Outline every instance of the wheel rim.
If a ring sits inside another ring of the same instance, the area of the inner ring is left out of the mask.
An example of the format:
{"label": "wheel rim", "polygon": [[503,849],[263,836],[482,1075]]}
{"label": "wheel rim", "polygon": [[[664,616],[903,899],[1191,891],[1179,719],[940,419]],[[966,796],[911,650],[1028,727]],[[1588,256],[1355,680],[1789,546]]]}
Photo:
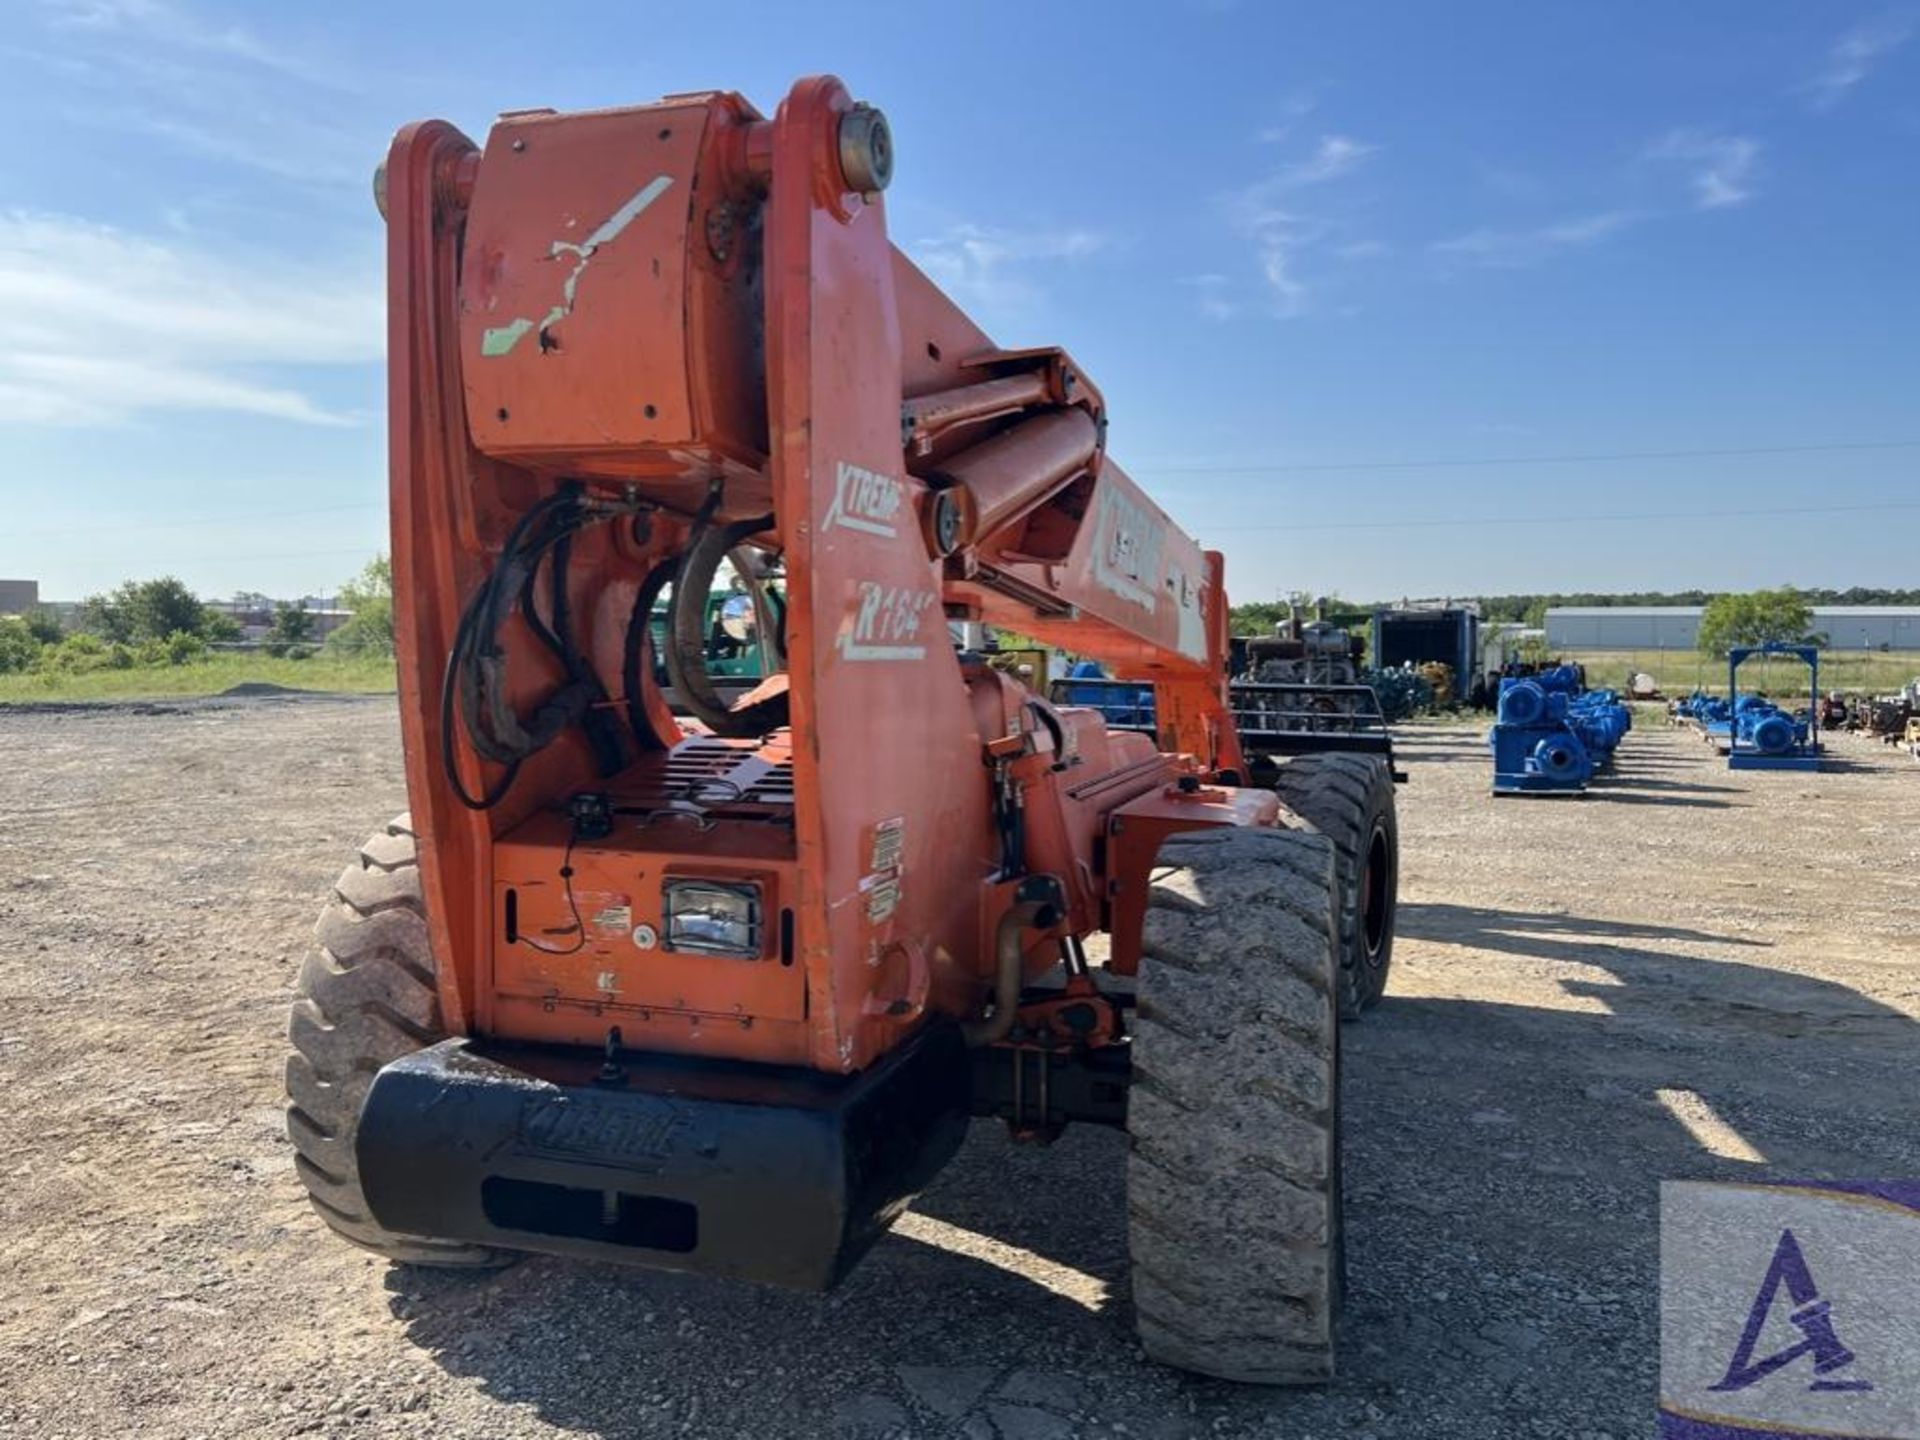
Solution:
{"label": "wheel rim", "polygon": [[1376,966],[1387,939],[1393,890],[1392,862],[1386,826],[1376,823],[1370,838],[1361,879],[1361,928],[1367,962]]}

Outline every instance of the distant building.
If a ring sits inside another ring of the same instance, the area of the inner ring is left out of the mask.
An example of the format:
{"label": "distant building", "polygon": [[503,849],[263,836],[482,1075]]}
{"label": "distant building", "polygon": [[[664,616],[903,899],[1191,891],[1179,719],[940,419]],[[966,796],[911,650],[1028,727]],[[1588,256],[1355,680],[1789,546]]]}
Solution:
{"label": "distant building", "polygon": [[[244,642],[257,642],[264,639],[274,624],[276,601],[264,595],[248,594],[229,600],[213,600],[205,602],[208,610],[230,617],[240,626]],[[340,607],[337,598],[308,596],[296,601],[312,619],[308,643],[318,644],[351,619],[353,611]]]}
{"label": "distant building", "polygon": [[[1546,637],[1549,650],[1567,654],[1617,650],[1696,650],[1703,606],[1624,606],[1620,607],[1554,607],[1546,612]],[[1920,651],[1920,606],[1816,606],[1811,609],[1813,633],[1824,636],[1830,649]]]}
{"label": "distant building", "polygon": [[19,615],[35,609],[40,605],[38,582],[34,580],[16,580],[0,579],[0,615]]}

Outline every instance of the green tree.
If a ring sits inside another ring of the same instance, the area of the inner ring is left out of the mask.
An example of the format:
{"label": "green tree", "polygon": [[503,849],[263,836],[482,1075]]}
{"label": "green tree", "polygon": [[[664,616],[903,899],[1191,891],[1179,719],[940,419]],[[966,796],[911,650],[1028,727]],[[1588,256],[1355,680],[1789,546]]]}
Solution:
{"label": "green tree", "polygon": [[1807,639],[1812,625],[1811,608],[1802,593],[1790,586],[1776,589],[1714,596],[1705,606],[1698,634],[1699,648],[1708,655],[1724,657],[1732,647],[1773,642],[1798,643]]}
{"label": "green tree", "polygon": [[85,630],[67,636],[57,645],[43,648],[38,661],[38,668],[74,672],[85,672],[105,668],[114,652],[130,653],[122,642],[114,642],[111,646],[97,635]]}
{"label": "green tree", "polygon": [[165,643],[165,661],[173,665],[185,665],[204,658],[207,652],[206,642],[198,635],[187,632],[174,632]]}
{"label": "green tree", "polygon": [[296,647],[304,646],[310,640],[315,618],[305,609],[304,602],[276,602],[274,621],[265,638],[264,647],[270,655],[283,656]]}
{"label": "green tree", "polygon": [[196,595],[175,577],[167,576],[145,581],[127,581],[108,594],[89,596],[80,607],[81,628],[110,642],[130,645],[145,640],[165,641],[174,632],[202,633],[208,625],[208,611]]}
{"label": "green tree", "polygon": [[1286,619],[1289,612],[1286,603],[1260,601],[1231,606],[1230,611],[1230,630],[1234,635],[1251,636],[1271,635],[1278,624]]}
{"label": "green tree", "polygon": [[24,617],[0,616],[0,674],[24,671],[31,667],[40,656],[43,646]]}
{"label": "green tree", "polygon": [[328,637],[326,645],[329,650],[341,653],[368,655],[392,655],[394,651],[393,607],[391,563],[384,553],[370,560],[359,576],[343,585],[340,594],[342,606],[351,611],[351,618]]}
{"label": "green tree", "polygon": [[36,606],[26,611],[19,617],[29,634],[41,645],[56,644],[64,637],[65,629],[55,612],[44,606]]}

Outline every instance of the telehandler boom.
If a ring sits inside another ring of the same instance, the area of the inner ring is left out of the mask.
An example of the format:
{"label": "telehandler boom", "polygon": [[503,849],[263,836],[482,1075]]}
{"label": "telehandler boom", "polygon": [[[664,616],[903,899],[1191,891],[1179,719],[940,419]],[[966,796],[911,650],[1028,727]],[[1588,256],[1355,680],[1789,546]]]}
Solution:
{"label": "telehandler boom", "polygon": [[[375,184],[388,229],[392,545],[408,813],[368,843],[323,915],[291,1021],[289,1129],[317,1211],[341,1235],[404,1263],[481,1266],[537,1250],[819,1289],[835,1283],[952,1156],[972,1115],[1000,1116],[1020,1138],[1049,1139],[1074,1119],[1126,1127],[1133,1307],[1146,1350],[1168,1363],[1239,1380],[1306,1383],[1329,1375],[1341,1264],[1336,1020],[1379,997],[1392,918],[1393,796],[1386,763],[1373,755],[1311,755],[1283,766],[1289,800],[1250,786],[1227,697],[1228,615],[1220,555],[1201,551],[1107,454],[1102,393],[1064,350],[1001,350],[889,243],[882,197],[894,165],[886,120],[829,77],[800,80],[769,121],[735,93],[682,94],[632,109],[504,114],[481,149],[441,121],[402,130]],[[1052,705],[949,641],[952,620],[1005,624],[1154,688],[1157,736],[1111,731],[1095,709]],[[770,674],[729,704],[705,669],[713,582],[730,561]],[[670,713],[655,675],[655,643],[690,722]]]}

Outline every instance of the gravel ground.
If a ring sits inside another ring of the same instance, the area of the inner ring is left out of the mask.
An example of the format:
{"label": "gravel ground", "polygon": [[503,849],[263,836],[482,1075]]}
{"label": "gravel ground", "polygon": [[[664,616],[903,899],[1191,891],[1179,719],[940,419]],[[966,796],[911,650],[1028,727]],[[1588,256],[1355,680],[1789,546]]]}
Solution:
{"label": "gravel ground", "polygon": [[962,1436],[977,1440],[1088,1436],[1621,1437],[1648,1433],[1657,1360],[1655,1186],[1661,1177],[1920,1174],[1912,1116],[1920,1105],[1920,867],[1913,820],[1920,767],[1886,748],[1843,742],[1834,774],[1730,774],[1693,738],[1650,725],[1627,738],[1619,775],[1582,800],[1489,799],[1485,750],[1468,727],[1415,727],[1406,738],[1401,939],[1387,1002],[1346,1034],[1351,1289],[1342,1379],[1326,1392],[1269,1392],[1193,1380],[1146,1365],[1129,1336],[1118,1135],[1083,1127],[1048,1150],[1017,1148],[982,1124],[948,1174],[835,1295],[814,1298],[539,1258],[479,1279],[399,1271],[329,1239],[301,1199],[280,1125],[284,1009],[320,898],[355,844],[403,804],[392,701],[310,698],[0,713],[0,1436]]}

